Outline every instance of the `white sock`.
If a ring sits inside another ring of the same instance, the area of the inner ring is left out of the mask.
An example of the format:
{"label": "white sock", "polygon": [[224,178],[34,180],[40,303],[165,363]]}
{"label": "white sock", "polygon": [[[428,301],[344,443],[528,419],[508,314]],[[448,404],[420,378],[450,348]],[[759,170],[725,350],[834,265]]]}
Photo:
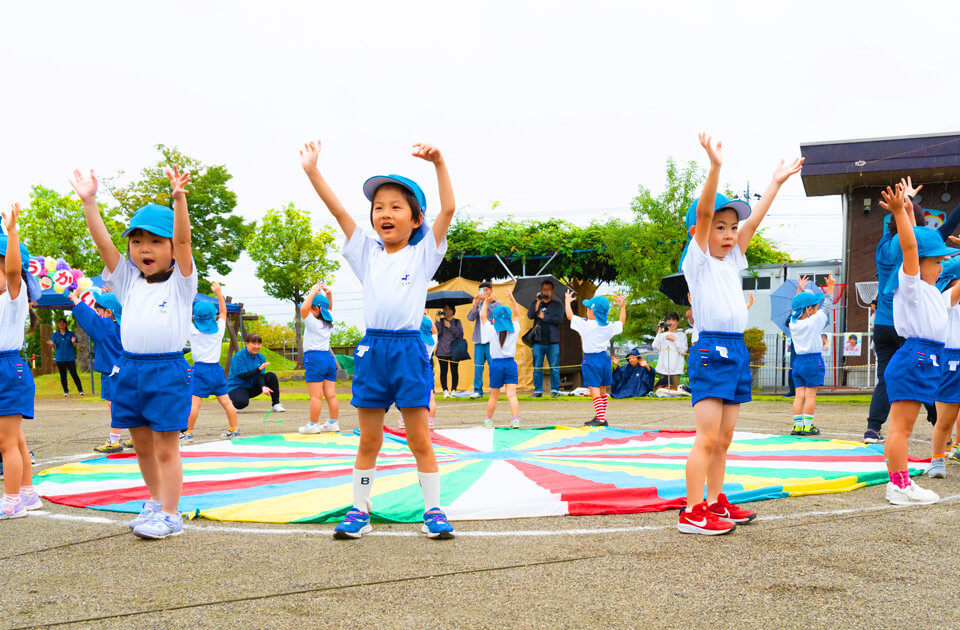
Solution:
{"label": "white sock", "polygon": [[424,499],[425,510],[428,510],[439,507],[440,495],[440,473],[427,473],[418,471],[418,475]]}
{"label": "white sock", "polygon": [[362,470],[353,468],[353,485],[354,507],[359,510],[364,512],[369,513],[371,504],[370,499],[376,469]]}
{"label": "white sock", "polygon": [[114,444],[120,441],[121,435],[120,433],[115,433],[111,432],[109,436],[109,443]]}
{"label": "white sock", "polygon": [[29,486],[21,486],[20,490],[20,494],[30,495],[35,494],[35,490],[33,486],[31,485]]}
{"label": "white sock", "polygon": [[4,493],[3,500],[9,503],[13,504],[19,502],[19,493],[14,495]]}

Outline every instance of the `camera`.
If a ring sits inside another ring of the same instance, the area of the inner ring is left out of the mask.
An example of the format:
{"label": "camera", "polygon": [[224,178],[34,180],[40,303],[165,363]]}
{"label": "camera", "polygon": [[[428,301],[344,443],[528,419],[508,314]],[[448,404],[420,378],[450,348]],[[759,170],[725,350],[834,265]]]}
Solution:
{"label": "camera", "polygon": [[437,317],[442,318],[445,316],[445,313],[443,309],[437,311]]}
{"label": "camera", "polygon": [[546,295],[542,293],[538,293],[536,297],[538,301],[539,300],[542,301],[546,299]]}
{"label": "camera", "polygon": [[669,327],[665,321],[661,321],[660,323],[659,321],[659,328],[661,332],[667,332],[669,329]]}

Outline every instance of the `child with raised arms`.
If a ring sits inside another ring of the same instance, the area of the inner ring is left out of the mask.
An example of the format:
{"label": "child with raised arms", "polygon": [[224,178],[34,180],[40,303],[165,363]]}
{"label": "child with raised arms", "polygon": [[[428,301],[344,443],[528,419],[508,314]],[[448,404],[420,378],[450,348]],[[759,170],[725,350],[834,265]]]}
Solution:
{"label": "child with raised arms", "polygon": [[[70,294],[70,298],[74,305],[72,313],[78,324],[94,342],[95,346],[94,370],[100,374],[101,391],[101,399],[110,402],[114,396],[115,382],[112,377],[119,362],[122,350],[119,322],[122,316],[122,308],[115,294],[110,291],[102,291],[94,293],[95,307],[91,308],[79,298],[80,290],[78,289]],[[96,452],[106,454],[122,452],[125,446],[121,441],[122,428],[113,426],[112,420],[110,432],[106,442],[92,449]]]}
{"label": "child with raised arms", "polygon": [[516,429],[520,428],[519,405],[516,393],[519,377],[517,364],[515,358],[517,341],[519,337],[519,307],[511,290],[508,294],[512,306],[499,304],[491,309],[491,305],[494,301],[493,293],[489,290],[483,297],[479,315],[481,323],[481,340],[488,345],[490,355],[489,366],[489,383],[491,390],[487,405],[487,412],[484,427],[493,427],[493,415],[499,400],[501,388],[505,389],[511,412],[510,428]]}
{"label": "child with raised arms", "polygon": [[786,165],[781,160],[768,187],[752,213],[747,202],[729,199],[717,193],[722,162],[720,142],[713,144],[707,135],[700,133],[700,142],[710,160],[710,168],[700,197],[691,204],[686,216],[692,238],[681,266],[690,290],[691,308],[699,335],[690,353],[689,368],[696,435],[686,466],[687,507],[679,513],[679,532],[712,535],[725,534],[734,530],[737,523],[746,523],[756,518],[755,512],[732,505],[722,492],[727,450],[732,440],[740,405],[751,400],[751,373],[744,335],[747,322],[747,308],[743,298],[740,272],[747,267],[745,251],[782,184],[802,167],[803,158]]}
{"label": "child with raised arms", "polygon": [[425,506],[423,532],[432,538],[452,538],[453,529],[440,509],[440,477],[428,426],[431,385],[426,380],[427,363],[425,346],[419,337],[427,286],[442,261],[447,246],[446,234],[455,211],[454,195],[445,161],[438,148],[423,144],[414,145],[413,156],[432,162],[436,170],[441,208],[431,230],[425,220],[426,200],[422,190],[414,181],[398,175],[374,176],[364,183],[363,192],[371,204],[369,217],[377,237],[359,229],[316,167],[321,143],[309,142],[301,151],[301,163],[313,186],[345,234],[347,240],[342,253],[362,283],[366,332],[356,350],[352,405],[357,407],[360,439],[353,477],[354,503],[334,532],[335,539],[357,538],[370,531],[371,493],[377,458],[383,439],[383,424],[386,410],[393,404],[399,408],[404,420],[408,445],[415,458]]}
{"label": "child with raised arms", "polygon": [[193,299],[197,291],[197,276],[191,249],[191,232],[185,188],[191,177],[175,168],[168,173],[174,209],[150,203],[136,211],[123,235],[128,241],[126,258],[117,250],[104,223],[96,201],[98,182],[92,170],[88,177],[75,170],[71,183],[82,201],[87,225],[105,266],[101,277],[110,284],[124,311],[120,324],[123,351],[118,367],[111,410],[112,427],[130,429],[139,468],[150,495],[139,515],[129,522],[134,534],[142,538],[159,539],[182,534],[182,520],[178,507],[182,486],[182,467],[179,450],[179,433],[187,428],[192,398],[191,372],[182,351],[190,332]]}
{"label": "child with raised arms", "polygon": [[[828,313],[821,308],[825,295],[821,290],[814,293],[806,291],[809,280],[805,277],[801,277],[798,283],[798,291],[791,304],[792,310],[789,327],[791,339],[794,346],[795,352],[791,367],[795,386],[795,393],[793,405],[793,428],[790,435],[801,436],[812,436],[819,435],[820,431],[813,423],[818,388],[824,384],[825,370],[821,348],[820,334],[829,321]],[[826,280],[826,293],[832,296],[836,282],[831,273]]]}
{"label": "child with raised arms", "polygon": [[0,520],[25,517],[29,511],[42,508],[42,502],[33,487],[31,457],[22,428],[22,419],[33,419],[35,386],[30,368],[19,354],[24,342],[24,325],[30,312],[26,272],[29,254],[25,246],[19,243],[16,221],[20,213],[19,204],[14,204],[9,211],[3,214],[3,222],[6,234],[0,234],[0,456],[2,456],[4,493],[0,505]]}
{"label": "child with raised arms", "polygon": [[193,360],[191,409],[186,432],[180,436],[182,442],[189,443],[193,438],[192,433],[204,398],[213,395],[225,411],[228,422],[227,431],[222,434],[222,438],[231,439],[239,436],[237,411],[228,394],[224,369],[220,364],[224,332],[226,328],[227,309],[221,286],[216,282],[211,282],[211,289],[217,299],[217,306],[207,301],[196,300],[193,304],[193,322],[190,328],[189,341]]}
{"label": "child with raised arms", "polygon": [[946,464],[945,460],[948,442],[960,411],[960,305],[957,298],[960,294],[960,256],[955,256],[943,262],[941,273],[936,284],[947,305],[948,319],[943,360],[940,362],[942,372],[936,395],[937,421],[932,433],[931,444],[931,463],[926,474],[932,478],[946,478]]}
{"label": "child with raised arms", "polygon": [[[336,378],[338,366],[330,347],[330,340],[334,325],[331,312],[332,306],[332,292],[322,284],[318,283],[311,287],[300,308],[301,316],[304,323],[303,346],[304,353],[303,359],[310,402],[308,423],[299,429],[300,434],[315,434],[321,432],[339,432],[339,402],[336,395]],[[329,418],[323,425],[319,423],[324,398],[327,402]]]}
{"label": "child with raised arms", "polygon": [[884,375],[890,404],[890,424],[884,449],[890,479],[886,488],[886,500],[895,505],[931,504],[940,500],[935,492],[922,488],[910,479],[908,469],[908,441],[922,404],[931,404],[939,398],[952,399],[944,392],[938,395],[938,388],[943,378],[944,347],[948,334],[948,308],[957,302],[954,289],[941,294],[935,285],[941,273],[943,257],[960,253],[958,249],[947,247],[936,231],[926,227],[914,227],[908,217],[913,208],[899,183],[894,191],[889,187],[881,192],[881,206],[891,212],[897,227],[897,235],[902,253],[902,263],[890,278],[887,289],[893,291],[893,313],[896,332],[907,340],[887,365]]}
{"label": "child with raised arms", "polygon": [[571,322],[570,327],[581,336],[583,359],[581,368],[584,384],[588,387],[594,404],[595,416],[584,424],[588,426],[604,427],[608,426],[606,415],[609,388],[613,386],[612,361],[607,349],[613,337],[623,332],[626,316],[625,299],[618,294],[615,299],[619,310],[619,321],[608,322],[610,303],[606,297],[601,295],[583,301],[583,305],[587,310],[586,318],[575,316],[572,309],[574,294],[571,290],[565,294],[565,306],[566,316]]}

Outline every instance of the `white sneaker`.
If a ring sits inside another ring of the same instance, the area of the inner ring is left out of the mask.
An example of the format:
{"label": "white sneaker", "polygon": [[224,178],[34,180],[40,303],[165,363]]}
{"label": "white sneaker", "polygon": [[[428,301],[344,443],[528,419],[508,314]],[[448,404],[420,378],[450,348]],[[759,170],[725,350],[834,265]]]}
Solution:
{"label": "white sneaker", "polygon": [[481,394],[480,394],[475,391],[469,395],[469,398],[474,399],[476,399],[481,398]]}
{"label": "white sneaker", "polygon": [[404,421],[402,417],[398,419],[398,429],[404,429],[405,427]]}
{"label": "white sneaker", "polygon": [[278,403],[272,406],[272,410],[275,412],[284,412],[286,411],[282,404]]}
{"label": "white sneaker", "polygon": [[489,428],[494,426],[494,423],[492,419],[488,418],[483,421],[483,426]]}
{"label": "white sneaker", "polygon": [[519,418],[515,418],[511,420],[511,425],[510,425],[512,429],[519,429],[520,427],[520,420]]}
{"label": "white sneaker", "polygon": [[450,393],[449,390],[445,390],[447,389],[443,390],[443,398],[448,398],[450,397]]}
{"label": "white sneaker", "polygon": [[339,433],[340,430],[338,420],[330,419],[321,426],[320,429],[321,432],[335,432]]}
{"label": "white sneaker", "polygon": [[321,430],[321,425],[318,423],[308,422],[307,424],[299,428],[298,432],[302,434],[318,434]]}
{"label": "white sneaker", "polygon": [[935,503],[939,501],[940,497],[933,491],[921,488],[916,482],[911,481],[911,484],[905,488],[900,488],[891,482],[888,482],[886,492],[886,498],[891,504],[898,505],[926,505]]}

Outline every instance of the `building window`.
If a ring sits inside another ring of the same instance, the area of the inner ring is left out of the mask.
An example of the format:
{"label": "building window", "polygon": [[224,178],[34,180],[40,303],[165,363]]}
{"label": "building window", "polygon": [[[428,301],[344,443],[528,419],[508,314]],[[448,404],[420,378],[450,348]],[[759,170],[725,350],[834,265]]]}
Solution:
{"label": "building window", "polygon": [[744,277],[742,280],[742,287],[744,291],[763,290],[769,290],[771,286],[771,281],[770,277]]}

